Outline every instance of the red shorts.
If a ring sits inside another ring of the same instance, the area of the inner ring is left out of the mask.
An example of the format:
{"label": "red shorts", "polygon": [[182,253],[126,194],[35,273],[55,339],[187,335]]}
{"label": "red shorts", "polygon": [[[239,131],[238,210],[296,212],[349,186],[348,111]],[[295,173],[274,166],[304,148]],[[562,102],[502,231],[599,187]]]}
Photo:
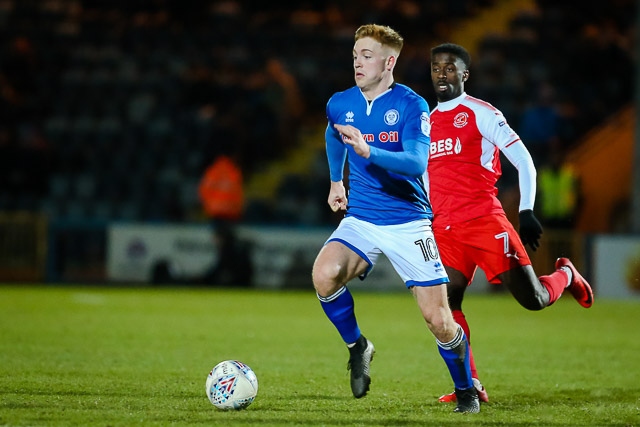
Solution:
{"label": "red shorts", "polygon": [[496,284],[500,282],[497,276],[502,273],[519,266],[531,265],[531,261],[525,249],[517,232],[504,214],[493,214],[443,228],[434,225],[433,230],[442,260],[445,266],[451,267],[463,273],[471,283],[477,267],[483,270],[489,282]]}

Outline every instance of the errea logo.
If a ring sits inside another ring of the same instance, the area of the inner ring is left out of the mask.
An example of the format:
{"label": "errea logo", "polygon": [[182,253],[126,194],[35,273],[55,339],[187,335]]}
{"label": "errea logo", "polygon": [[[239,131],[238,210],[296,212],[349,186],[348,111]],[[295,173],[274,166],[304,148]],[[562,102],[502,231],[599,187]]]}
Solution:
{"label": "errea logo", "polygon": [[354,113],[351,111],[350,111],[346,113],[346,117],[345,121],[348,123],[353,123],[354,121]]}

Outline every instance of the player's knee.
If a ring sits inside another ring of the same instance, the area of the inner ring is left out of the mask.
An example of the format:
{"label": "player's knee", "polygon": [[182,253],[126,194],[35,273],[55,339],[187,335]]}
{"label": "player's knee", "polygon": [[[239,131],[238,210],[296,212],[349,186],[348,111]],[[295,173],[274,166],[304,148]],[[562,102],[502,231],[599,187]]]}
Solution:
{"label": "player's knee", "polygon": [[464,295],[464,291],[460,292],[461,291],[454,290],[452,291],[448,289],[448,299],[449,307],[453,310],[461,310],[462,308],[462,304]]}
{"label": "player's knee", "polygon": [[312,282],[317,293],[321,296],[326,296],[330,295],[338,289],[343,284],[339,283],[340,271],[339,267],[325,263],[316,263],[312,270]]}
{"label": "player's knee", "polygon": [[435,316],[425,316],[425,320],[429,329],[435,337],[439,340],[443,342],[447,342],[454,337],[458,327],[456,323],[451,319],[447,319],[442,316],[439,315]]}
{"label": "player's knee", "polygon": [[519,301],[520,304],[526,309],[532,311],[538,311],[544,309],[548,304],[548,298],[544,299],[544,295],[537,293],[530,297]]}

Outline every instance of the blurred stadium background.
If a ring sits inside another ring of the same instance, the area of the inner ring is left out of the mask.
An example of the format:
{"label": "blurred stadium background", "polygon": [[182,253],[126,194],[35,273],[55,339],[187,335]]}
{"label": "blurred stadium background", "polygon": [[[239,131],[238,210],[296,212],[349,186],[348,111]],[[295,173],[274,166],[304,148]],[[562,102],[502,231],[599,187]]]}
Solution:
{"label": "blurred stadium background", "polygon": [[[249,285],[260,287],[310,287],[310,265],[321,244],[340,218],[326,207],[328,173],[323,149],[324,107],[331,93],[353,85],[350,57],[354,31],[361,23],[372,22],[394,26],[407,40],[395,77],[411,86],[435,106],[429,73],[429,48],[447,40],[468,46],[474,59],[467,91],[498,106],[536,156],[538,169],[552,162],[551,153],[559,148],[579,179],[581,202],[570,222],[557,227],[547,222],[542,247],[532,258],[539,271],[546,271],[558,255],[570,256],[595,284],[596,294],[640,298],[640,145],[636,136],[637,1],[613,0],[606,5],[543,0],[406,0],[273,2],[170,0],[0,0],[0,283],[150,283],[154,268],[165,261],[175,283],[199,274],[218,257],[197,192],[199,178],[215,157],[233,147],[245,178],[245,210],[239,225],[239,236],[251,243],[255,273]],[[515,220],[518,194],[513,170],[505,163],[500,195],[508,214]],[[372,287],[385,289],[397,278],[383,264]],[[607,290],[598,278],[607,277],[615,288]]]}

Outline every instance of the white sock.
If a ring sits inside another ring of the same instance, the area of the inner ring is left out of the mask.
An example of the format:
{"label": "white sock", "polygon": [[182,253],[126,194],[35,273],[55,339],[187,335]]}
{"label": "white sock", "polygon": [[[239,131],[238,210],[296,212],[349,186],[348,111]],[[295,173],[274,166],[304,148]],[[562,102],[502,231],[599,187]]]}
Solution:
{"label": "white sock", "polygon": [[566,272],[568,277],[568,282],[565,288],[570,286],[569,285],[571,284],[573,276],[571,269],[565,266],[560,267],[560,269]]}

